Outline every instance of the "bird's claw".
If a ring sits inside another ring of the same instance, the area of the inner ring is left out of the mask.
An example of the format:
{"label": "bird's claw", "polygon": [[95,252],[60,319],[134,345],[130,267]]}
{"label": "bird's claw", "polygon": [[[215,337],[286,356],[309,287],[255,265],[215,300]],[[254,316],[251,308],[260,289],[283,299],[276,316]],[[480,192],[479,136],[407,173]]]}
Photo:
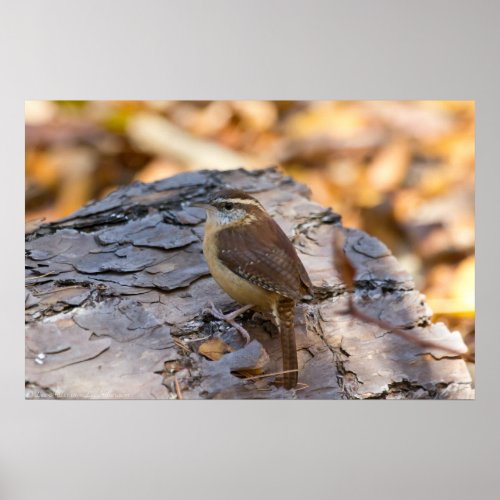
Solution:
{"label": "bird's claw", "polygon": [[210,309],[203,310],[211,313],[215,318],[224,321],[237,330],[245,340],[245,344],[247,344],[251,341],[248,331],[238,323],[235,320],[236,317],[252,307],[250,306],[245,306],[229,314],[225,314],[219,309],[210,301]]}

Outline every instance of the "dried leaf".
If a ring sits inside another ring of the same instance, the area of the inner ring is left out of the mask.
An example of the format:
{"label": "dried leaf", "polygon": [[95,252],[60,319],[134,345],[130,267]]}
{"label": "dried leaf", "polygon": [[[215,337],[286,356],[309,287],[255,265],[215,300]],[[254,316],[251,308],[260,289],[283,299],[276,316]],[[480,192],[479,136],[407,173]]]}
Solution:
{"label": "dried leaf", "polygon": [[202,343],[199,347],[198,352],[202,355],[211,360],[214,361],[221,359],[224,355],[234,351],[231,347],[219,338],[213,338]]}
{"label": "dried leaf", "polygon": [[370,164],[367,173],[367,180],[372,189],[383,193],[394,190],[401,184],[405,177],[409,166],[410,154],[410,150],[408,142],[404,140],[399,140],[388,144],[378,153]]}

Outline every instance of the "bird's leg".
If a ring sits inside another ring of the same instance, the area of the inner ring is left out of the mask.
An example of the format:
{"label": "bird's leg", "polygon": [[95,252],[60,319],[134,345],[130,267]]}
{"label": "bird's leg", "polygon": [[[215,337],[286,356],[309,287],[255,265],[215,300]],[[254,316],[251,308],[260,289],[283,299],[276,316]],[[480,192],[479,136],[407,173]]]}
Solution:
{"label": "bird's leg", "polygon": [[240,308],[229,314],[225,314],[214,306],[213,302],[210,302],[211,309],[209,310],[212,315],[216,318],[220,320],[224,321],[235,328],[242,335],[247,345],[250,341],[250,336],[246,329],[236,322],[235,318],[255,306],[253,304],[247,305]]}

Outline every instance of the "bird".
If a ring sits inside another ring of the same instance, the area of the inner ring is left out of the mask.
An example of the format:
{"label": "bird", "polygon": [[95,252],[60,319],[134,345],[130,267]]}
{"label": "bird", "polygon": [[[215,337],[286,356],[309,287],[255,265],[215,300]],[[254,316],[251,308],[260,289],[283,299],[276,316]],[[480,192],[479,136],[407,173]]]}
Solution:
{"label": "bird", "polygon": [[[212,310],[219,319],[224,319],[234,325],[234,318],[249,309],[265,313],[272,313],[280,334],[283,370],[283,384],[286,389],[295,388],[298,382],[298,365],[294,324],[295,305],[302,299],[313,294],[312,283],[293,245],[281,228],[257,199],[241,190],[226,188],[211,195],[205,203],[197,203],[196,206],[206,209],[207,215],[203,240],[203,251],[210,273],[220,287],[242,307],[231,314],[225,316],[212,305]],[[239,331],[249,340],[248,332],[239,326]]]}

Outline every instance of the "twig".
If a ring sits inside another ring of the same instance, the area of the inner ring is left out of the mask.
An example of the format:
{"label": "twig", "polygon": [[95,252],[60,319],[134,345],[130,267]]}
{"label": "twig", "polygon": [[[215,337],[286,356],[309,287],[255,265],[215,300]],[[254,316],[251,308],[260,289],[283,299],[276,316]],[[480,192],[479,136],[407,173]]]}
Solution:
{"label": "twig", "polygon": [[26,280],[30,280],[42,278],[50,275],[54,274],[54,271],[52,271],[45,274],[37,276],[27,277]]}
{"label": "twig", "polygon": [[[349,293],[348,304],[348,308],[344,314],[350,314],[355,317],[389,331],[421,347],[440,349],[446,351],[454,356],[460,356],[464,353],[451,348],[437,341],[419,339],[400,328],[380,319],[371,317],[360,310],[354,304],[352,295]],[[340,274],[342,280],[346,286],[347,290],[353,290],[355,287],[354,276],[355,278],[355,270],[351,263],[346,256],[344,251],[345,237],[344,233],[338,228],[334,237],[333,248],[334,246],[334,264]]]}
{"label": "twig", "polygon": [[309,385],[304,383],[299,383],[297,384],[303,386],[294,390],[297,392],[301,390],[303,390],[309,387]]}
{"label": "twig", "polygon": [[174,375],[174,380],[177,397],[180,400],[184,400],[183,395],[181,390],[180,385],[177,378],[175,374]]}
{"label": "twig", "polygon": [[383,329],[394,333],[407,340],[421,347],[428,348],[433,348],[447,351],[455,356],[460,356],[465,353],[458,351],[443,344],[437,341],[425,340],[418,338],[402,329],[391,324],[383,320],[369,316],[357,308],[354,304],[351,296],[349,296],[349,303],[348,310],[343,314],[349,314],[362,320],[363,321],[373,324]]}
{"label": "twig", "polygon": [[69,289],[80,288],[84,289],[85,288],[81,286],[83,285],[77,284],[79,285],[69,285],[64,287],[58,288],[55,290],[51,290],[43,292],[37,292],[37,294],[38,296],[43,295],[45,295],[60,291]]}
{"label": "twig", "polygon": [[183,339],[183,342],[188,343],[203,341],[208,339],[212,336],[208,335],[207,336],[199,338],[187,339]]}
{"label": "twig", "polygon": [[175,345],[187,353],[189,353],[191,352],[190,348],[183,343],[180,339],[174,337],[173,339]]}

